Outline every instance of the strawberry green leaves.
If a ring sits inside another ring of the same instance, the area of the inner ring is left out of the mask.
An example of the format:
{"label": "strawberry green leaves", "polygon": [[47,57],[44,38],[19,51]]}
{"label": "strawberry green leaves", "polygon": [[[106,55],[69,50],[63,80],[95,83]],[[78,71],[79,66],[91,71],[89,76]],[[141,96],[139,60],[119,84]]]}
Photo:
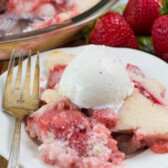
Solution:
{"label": "strawberry green leaves", "polygon": [[162,2],[162,7],[160,11],[160,15],[163,15],[168,14],[168,0],[164,0],[164,3],[162,0],[161,4]]}

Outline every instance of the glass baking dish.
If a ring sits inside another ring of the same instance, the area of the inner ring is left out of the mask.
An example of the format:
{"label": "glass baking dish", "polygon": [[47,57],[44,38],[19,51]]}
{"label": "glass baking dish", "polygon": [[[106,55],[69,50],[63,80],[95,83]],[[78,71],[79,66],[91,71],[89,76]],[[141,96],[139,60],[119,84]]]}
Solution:
{"label": "glass baking dish", "polygon": [[112,7],[117,1],[118,0],[102,0],[95,6],[83,13],[65,22],[60,24],[54,25],[41,29],[28,32],[19,34],[15,34],[6,36],[1,36],[0,39],[0,60],[9,59],[12,51],[14,48],[16,57],[18,57],[21,50],[23,50],[24,55],[28,55],[27,54],[31,49],[32,53],[35,53],[38,51],[42,52],[50,49],[55,48],[68,42],[74,38],[81,30],[84,26],[85,26],[91,21],[99,17]]}

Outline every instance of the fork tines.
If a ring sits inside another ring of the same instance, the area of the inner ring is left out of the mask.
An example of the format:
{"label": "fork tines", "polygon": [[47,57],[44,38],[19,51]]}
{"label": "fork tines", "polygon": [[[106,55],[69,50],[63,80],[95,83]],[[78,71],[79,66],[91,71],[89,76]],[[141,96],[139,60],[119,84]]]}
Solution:
{"label": "fork tines", "polygon": [[14,51],[13,49],[9,64],[7,78],[5,87],[5,91],[4,94],[6,91],[10,91],[20,98],[17,100],[22,101],[24,96],[26,98],[33,96],[33,97],[38,99],[39,97],[39,74],[40,70],[39,69],[39,51],[37,54],[35,69],[33,87],[33,92],[31,95],[30,81],[31,83],[31,50],[28,55],[27,67],[25,76],[25,80],[23,81],[22,75],[23,59],[23,52],[21,52],[19,59],[18,67],[17,71],[16,80],[14,83],[13,78],[15,61]]}
{"label": "fork tines", "polygon": [[21,52],[19,60],[15,83],[14,80],[14,69],[15,59],[14,52],[13,50],[11,57],[8,69],[8,71],[5,88],[4,92],[2,108],[4,112],[8,112],[7,113],[12,115],[15,119],[15,128],[12,145],[8,164],[7,168],[19,167],[19,159],[20,141],[21,123],[25,117],[38,109],[39,105],[39,52],[37,55],[36,65],[34,71],[33,92],[31,95],[30,90],[30,86],[31,76],[30,78],[32,68],[31,65],[31,52],[29,52],[26,73],[24,82],[22,79],[23,65],[23,52]]}

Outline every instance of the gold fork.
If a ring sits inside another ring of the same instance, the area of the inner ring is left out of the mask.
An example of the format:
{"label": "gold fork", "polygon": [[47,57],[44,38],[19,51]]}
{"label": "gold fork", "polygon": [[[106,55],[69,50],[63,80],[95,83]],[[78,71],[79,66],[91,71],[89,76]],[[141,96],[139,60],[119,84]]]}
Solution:
{"label": "gold fork", "polygon": [[19,166],[19,159],[20,143],[21,123],[25,116],[31,113],[37,109],[39,105],[39,72],[40,74],[39,65],[39,52],[37,55],[36,63],[35,68],[33,86],[33,90],[31,94],[31,90],[30,84],[31,76],[31,53],[29,53],[28,57],[27,68],[24,83],[22,79],[22,72],[23,54],[21,53],[19,60],[17,74],[15,83],[13,79],[14,64],[15,60],[14,52],[13,50],[11,57],[8,69],[8,72],[5,87],[3,99],[3,103],[2,107],[5,112],[12,114],[15,119],[15,129],[13,137],[12,145],[11,149],[7,168],[18,168]]}

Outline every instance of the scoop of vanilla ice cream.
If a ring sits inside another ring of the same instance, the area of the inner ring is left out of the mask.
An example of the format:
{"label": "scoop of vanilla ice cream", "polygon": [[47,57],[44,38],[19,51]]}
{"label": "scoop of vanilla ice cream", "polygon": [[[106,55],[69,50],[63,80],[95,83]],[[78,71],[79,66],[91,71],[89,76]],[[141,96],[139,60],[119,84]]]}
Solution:
{"label": "scoop of vanilla ice cream", "polygon": [[117,56],[113,54],[108,47],[102,46],[91,45],[86,48],[83,52],[72,60],[65,70],[61,79],[59,87],[61,94],[68,97],[72,102],[82,108],[94,108],[102,106],[110,105],[114,105],[120,103],[128,96],[132,93],[134,85],[130,80],[128,76],[127,72],[124,66]]}

